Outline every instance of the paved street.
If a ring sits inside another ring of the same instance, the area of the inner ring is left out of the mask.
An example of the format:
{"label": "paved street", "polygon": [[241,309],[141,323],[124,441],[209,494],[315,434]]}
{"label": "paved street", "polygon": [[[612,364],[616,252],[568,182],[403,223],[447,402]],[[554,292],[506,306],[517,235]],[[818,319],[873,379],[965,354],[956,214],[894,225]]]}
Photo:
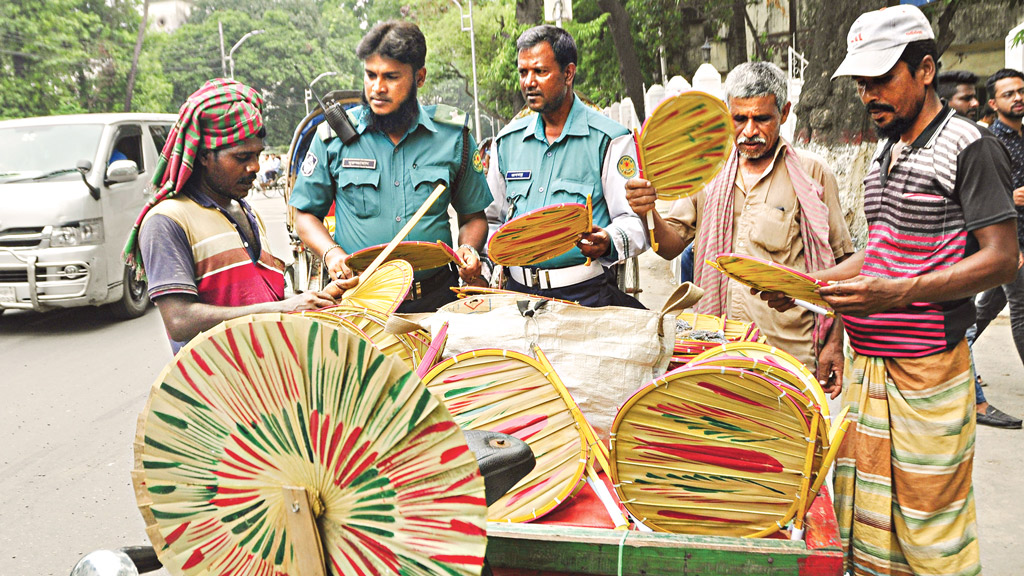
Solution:
{"label": "paved street", "polygon": [[[44,314],[8,312],[0,318],[0,514],[0,576],[31,576],[66,575],[80,556],[94,549],[146,543],[143,522],[137,510],[129,476],[136,420],[151,385],[171,357],[158,314],[153,308],[140,319],[121,323],[109,319],[105,310],[90,308]],[[1020,573],[1016,558],[1024,542],[1024,466],[1018,452],[1024,432],[982,428],[978,430],[975,482],[983,560],[987,576],[1014,576]],[[1002,318],[981,337],[976,351],[991,402],[1015,416],[1024,414],[1024,371],[1013,347],[1007,323]],[[255,201],[270,229],[276,251],[286,247],[280,198]],[[654,258],[644,260],[645,285],[664,277],[668,265]],[[641,297],[649,307],[660,306],[659,291],[650,285]]]}

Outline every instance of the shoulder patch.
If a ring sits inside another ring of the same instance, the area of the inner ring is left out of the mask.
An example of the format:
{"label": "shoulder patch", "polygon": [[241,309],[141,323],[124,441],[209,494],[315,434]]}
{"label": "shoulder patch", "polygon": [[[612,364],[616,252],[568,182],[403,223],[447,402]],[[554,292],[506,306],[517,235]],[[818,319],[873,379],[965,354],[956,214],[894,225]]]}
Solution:
{"label": "shoulder patch", "polygon": [[618,173],[623,177],[629,179],[637,175],[637,165],[635,160],[629,155],[623,155],[618,159],[616,166]]}
{"label": "shoulder patch", "polygon": [[435,122],[462,127],[466,125],[468,118],[467,114],[451,106],[439,103],[436,107],[432,118]]}
{"label": "shoulder patch", "polygon": [[311,176],[318,163],[318,157],[311,151],[309,151],[303,160],[300,167],[300,173],[305,177]]}
{"label": "shoulder patch", "polygon": [[472,159],[472,166],[475,171],[482,173],[484,168],[483,161],[483,155],[482,150],[478,148],[475,152]]}

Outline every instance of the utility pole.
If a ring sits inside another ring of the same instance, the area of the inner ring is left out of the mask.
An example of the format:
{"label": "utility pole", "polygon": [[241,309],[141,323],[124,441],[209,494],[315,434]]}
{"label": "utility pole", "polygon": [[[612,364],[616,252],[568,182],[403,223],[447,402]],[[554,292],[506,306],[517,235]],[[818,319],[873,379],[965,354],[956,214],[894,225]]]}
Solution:
{"label": "utility pole", "polygon": [[227,70],[225,50],[224,45],[224,41],[223,28],[222,23],[218,21],[219,34],[220,40],[220,47],[222,70],[222,77],[227,77]]}
{"label": "utility pole", "polygon": [[451,0],[460,9],[460,27],[462,31],[466,31],[470,32],[473,88],[474,112],[474,133],[476,138],[480,139],[480,123],[477,74],[476,58],[475,51],[475,32],[473,23],[472,8],[472,0],[468,0],[468,17],[469,23],[468,27],[463,23],[466,18],[466,14],[462,12],[463,8],[459,0]]}

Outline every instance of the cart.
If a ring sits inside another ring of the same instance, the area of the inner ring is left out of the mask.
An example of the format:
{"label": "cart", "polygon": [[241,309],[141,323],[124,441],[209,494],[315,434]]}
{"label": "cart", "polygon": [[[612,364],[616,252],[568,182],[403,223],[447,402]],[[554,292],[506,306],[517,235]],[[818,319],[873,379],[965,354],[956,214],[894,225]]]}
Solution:
{"label": "cart", "polygon": [[[308,151],[318,127],[324,120],[323,111],[319,104],[296,126],[287,155],[287,167],[285,172],[284,201],[288,207],[286,224],[293,256],[293,260],[287,271],[286,278],[293,292],[312,290],[319,290],[323,287],[326,274],[318,257],[303,244],[295,229],[295,210],[288,203],[293,188],[303,159]],[[328,93],[323,100],[323,104],[328,107],[336,101],[347,109],[359,104],[361,99],[361,92],[357,90],[337,90]],[[324,221],[329,232],[333,233],[334,225],[334,205]]]}

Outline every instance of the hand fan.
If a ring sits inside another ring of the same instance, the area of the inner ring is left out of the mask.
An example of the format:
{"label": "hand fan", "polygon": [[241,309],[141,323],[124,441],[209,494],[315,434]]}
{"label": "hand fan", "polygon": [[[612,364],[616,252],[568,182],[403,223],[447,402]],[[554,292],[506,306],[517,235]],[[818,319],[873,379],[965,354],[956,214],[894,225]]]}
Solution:
{"label": "hand fan", "polygon": [[536,455],[536,467],[501,499],[488,508],[488,519],[492,521],[526,522],[542,516],[566,499],[582,479],[587,461],[587,445],[568,406],[548,378],[544,367],[537,361],[521,353],[495,349],[466,352],[443,361],[430,370],[423,380],[429,390],[443,402],[461,428],[472,430],[485,430],[510,434],[526,442]]}
{"label": "hand fan", "polygon": [[756,537],[768,535],[783,527],[797,512],[801,494],[806,492],[814,440],[810,432],[817,422],[809,422],[790,394],[755,372],[723,367],[683,367],[643,387],[621,407],[612,426],[611,477],[624,506],[643,523],[658,531],[695,534]]}
{"label": "hand fan", "polygon": [[413,280],[413,267],[403,260],[392,260],[380,265],[368,276],[362,279],[357,286],[344,292],[341,301],[341,305],[359,307],[377,311],[386,315],[394,312],[402,303],[411,287]]}
{"label": "hand fan", "polygon": [[161,562],[174,574],[297,574],[298,549],[304,546],[285,519],[293,509],[283,493],[288,486],[308,494],[315,527],[311,533],[320,537],[328,574],[479,575],[485,550],[484,483],[462,433],[444,407],[400,361],[377,352],[363,340],[297,315],[263,314],[225,322],[193,339],[166,367],[155,382],[137,433],[135,480],[140,509]]}
{"label": "hand fan", "polygon": [[491,237],[487,245],[487,254],[493,262],[507,266],[528,266],[543,262],[569,251],[574,247],[581,234],[590,232],[592,228],[592,216],[588,205],[572,203],[552,205],[537,209],[518,216],[503,224]]}
{"label": "hand fan", "polygon": [[[726,253],[718,256],[715,262],[708,261],[709,264],[736,281],[761,291],[782,293],[799,301],[796,303],[806,308],[800,301],[827,309],[828,305],[817,292],[817,288],[827,286],[827,282],[815,279],[808,275],[777,263],[735,253]],[[811,310],[816,312],[831,314],[829,310]]]}
{"label": "hand fan", "polygon": [[397,333],[386,331],[387,316],[379,312],[367,309],[348,306],[335,306],[313,311],[305,311],[300,314],[337,327],[341,327],[353,333],[367,338],[379,350],[388,355],[397,355],[411,370],[415,370],[421,361],[429,346],[429,336]]}
{"label": "hand fan", "polygon": [[[649,180],[655,188],[661,200],[674,200],[696,194],[719,173],[728,158],[733,146],[733,127],[731,117],[725,105],[720,99],[700,91],[689,91],[664,100],[645,121],[640,131],[634,133],[639,166],[639,177]],[[657,248],[654,238],[654,213],[648,212],[647,223],[650,231],[652,247]]]}
{"label": "hand fan", "polygon": [[[387,257],[385,261],[402,260],[409,262],[414,271],[425,270],[444,266],[451,262],[455,262],[460,267],[466,266],[460,256],[449,246],[442,241],[433,242],[405,241],[399,243]],[[346,257],[346,265],[354,271],[363,271],[388,245],[377,245],[354,252]]]}

